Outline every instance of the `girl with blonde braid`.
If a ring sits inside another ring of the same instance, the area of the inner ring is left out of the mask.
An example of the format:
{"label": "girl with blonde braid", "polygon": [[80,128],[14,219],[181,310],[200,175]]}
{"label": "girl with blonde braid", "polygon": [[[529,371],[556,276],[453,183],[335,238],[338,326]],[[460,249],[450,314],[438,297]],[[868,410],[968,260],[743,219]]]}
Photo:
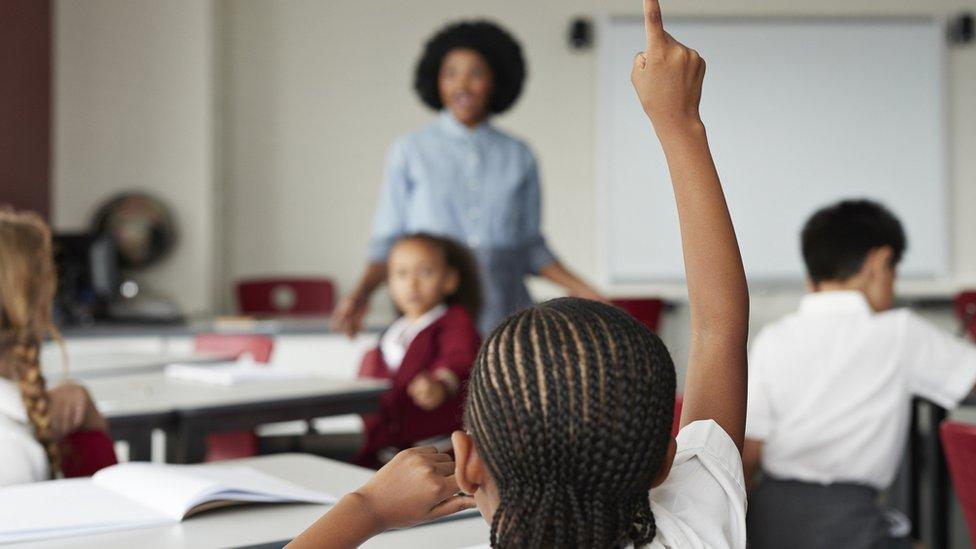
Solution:
{"label": "girl with blonde braid", "polygon": [[48,391],[39,362],[39,353],[42,340],[48,334],[58,336],[51,322],[51,309],[56,287],[56,275],[53,263],[50,232],[46,224],[35,214],[0,211],[0,486],[43,480],[58,476],[61,464],[61,442],[66,435],[79,431],[107,431],[106,421],[98,412],[86,390],[79,385],[68,382]]}

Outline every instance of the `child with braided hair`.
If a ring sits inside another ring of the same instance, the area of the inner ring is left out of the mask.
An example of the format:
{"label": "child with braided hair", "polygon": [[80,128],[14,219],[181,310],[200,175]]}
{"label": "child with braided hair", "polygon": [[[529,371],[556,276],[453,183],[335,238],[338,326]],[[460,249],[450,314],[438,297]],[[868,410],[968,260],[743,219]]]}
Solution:
{"label": "child with braided hair", "polygon": [[0,210],[0,486],[36,481],[57,476],[61,463],[61,441],[66,435],[78,431],[107,431],[106,421],[98,412],[85,388],[69,382],[48,391],[39,363],[39,352],[42,338],[49,333],[58,336],[49,318],[56,289],[56,273],[53,265],[50,231],[37,215]]}
{"label": "child with braided hair", "polygon": [[492,547],[681,548],[745,548],[745,494],[741,456],[745,420],[748,292],[734,231],[698,110],[705,65],[699,56],[664,32],[658,0],[644,0],[648,48],[633,61],[632,81],[662,145],[669,165],[679,216],[691,312],[691,343],[680,430],[676,440],[670,436],[676,377],[669,353],[658,338],[625,313],[601,303],[571,298],[547,302],[510,316],[486,338],[472,372],[462,432],[453,433],[454,459],[429,447],[403,451],[365,485],[347,496],[292,543],[296,547],[351,548],[384,529],[408,526],[476,505],[490,525]]}

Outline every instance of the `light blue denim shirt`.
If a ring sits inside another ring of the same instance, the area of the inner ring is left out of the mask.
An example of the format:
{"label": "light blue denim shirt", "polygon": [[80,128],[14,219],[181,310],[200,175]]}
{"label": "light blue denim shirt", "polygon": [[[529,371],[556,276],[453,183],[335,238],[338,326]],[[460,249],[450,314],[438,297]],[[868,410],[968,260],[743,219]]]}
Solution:
{"label": "light blue denim shirt", "polygon": [[485,333],[508,314],[531,303],[524,279],[555,260],[540,231],[540,183],[535,157],[525,143],[484,123],[470,130],[444,111],[434,123],[398,139],[391,147],[372,232],[369,255],[372,261],[384,261],[393,243],[401,235],[417,232],[427,232],[452,238],[469,246],[480,263],[484,295],[484,310],[478,324]]}

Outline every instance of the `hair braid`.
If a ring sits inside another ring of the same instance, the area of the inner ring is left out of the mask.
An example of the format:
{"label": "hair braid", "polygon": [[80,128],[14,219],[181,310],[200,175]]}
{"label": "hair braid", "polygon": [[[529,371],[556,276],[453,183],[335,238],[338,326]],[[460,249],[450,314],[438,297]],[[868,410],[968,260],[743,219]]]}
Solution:
{"label": "hair braid", "polygon": [[35,437],[43,446],[49,463],[51,476],[55,477],[60,470],[61,455],[59,443],[54,433],[49,411],[50,401],[45,382],[39,363],[39,341],[29,341],[29,338],[22,337],[13,347],[9,358],[27,414],[28,419],[33,428]]}
{"label": "hair braid", "polygon": [[51,424],[49,396],[39,362],[40,339],[49,332],[61,343],[51,321],[51,308],[56,289],[56,274],[53,262],[50,230],[41,218],[35,214],[0,210],[0,375],[14,380],[18,385],[28,418],[37,440],[44,446],[50,466],[50,474],[55,477],[60,470],[60,448]]}
{"label": "hair braid", "polygon": [[499,490],[500,502],[492,521],[491,542],[494,547],[556,546],[612,547],[629,542],[639,546],[651,542],[657,531],[647,492],[666,455],[673,414],[674,368],[666,349],[656,336],[623,312],[603,304],[575,299],[558,299],[527,309],[508,318],[486,339],[471,377],[464,421]]}

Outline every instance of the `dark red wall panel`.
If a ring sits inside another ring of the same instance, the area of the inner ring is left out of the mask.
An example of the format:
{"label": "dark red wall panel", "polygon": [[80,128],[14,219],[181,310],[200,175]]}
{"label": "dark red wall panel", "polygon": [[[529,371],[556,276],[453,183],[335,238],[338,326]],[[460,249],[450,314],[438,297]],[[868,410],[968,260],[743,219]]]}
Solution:
{"label": "dark red wall panel", "polygon": [[35,210],[47,217],[50,209],[51,123],[52,119],[51,4],[50,0],[0,0],[0,204],[12,204],[15,208]]}

